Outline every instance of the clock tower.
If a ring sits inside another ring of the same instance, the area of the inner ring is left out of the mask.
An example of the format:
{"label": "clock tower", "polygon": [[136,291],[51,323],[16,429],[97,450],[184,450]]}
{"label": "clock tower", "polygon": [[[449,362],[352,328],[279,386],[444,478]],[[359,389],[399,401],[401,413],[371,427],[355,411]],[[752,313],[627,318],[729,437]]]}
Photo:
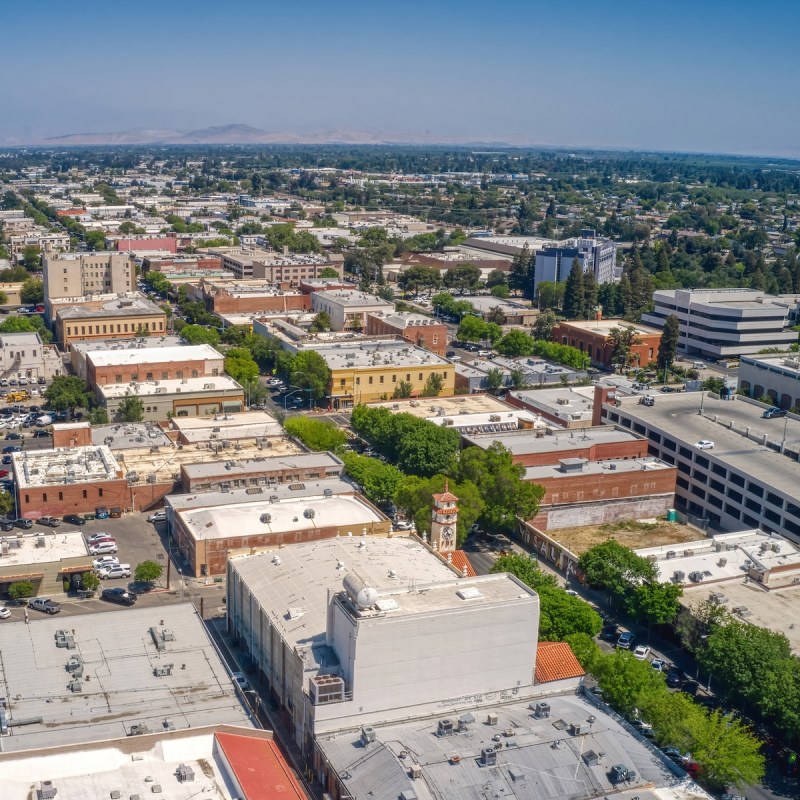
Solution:
{"label": "clock tower", "polygon": [[456,532],[458,509],[457,504],[458,498],[449,491],[449,485],[446,479],[443,493],[433,494],[433,502],[431,528],[431,545],[440,552],[453,552],[457,549],[456,540]]}

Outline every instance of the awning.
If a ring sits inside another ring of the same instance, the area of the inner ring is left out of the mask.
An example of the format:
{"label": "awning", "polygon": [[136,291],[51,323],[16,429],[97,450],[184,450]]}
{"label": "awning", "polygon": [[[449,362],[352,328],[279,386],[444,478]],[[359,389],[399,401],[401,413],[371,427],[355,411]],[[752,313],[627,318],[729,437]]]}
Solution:
{"label": "awning", "polygon": [[69,574],[80,573],[93,570],[92,564],[88,563],[90,564],[65,567],[60,570],[60,574]]}
{"label": "awning", "polygon": [[11,582],[21,580],[26,580],[43,579],[43,573],[39,572],[34,572],[30,573],[5,575],[0,574],[0,583]]}

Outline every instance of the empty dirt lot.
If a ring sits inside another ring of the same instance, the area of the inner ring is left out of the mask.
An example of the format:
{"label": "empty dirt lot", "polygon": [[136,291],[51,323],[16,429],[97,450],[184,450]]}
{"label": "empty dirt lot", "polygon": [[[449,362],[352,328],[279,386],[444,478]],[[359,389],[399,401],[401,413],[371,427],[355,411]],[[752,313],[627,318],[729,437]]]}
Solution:
{"label": "empty dirt lot", "polygon": [[650,523],[632,521],[591,526],[568,528],[548,531],[547,535],[564,545],[572,552],[579,555],[596,545],[613,538],[623,545],[632,549],[661,546],[669,544],[679,544],[705,538],[702,531],[692,526],[661,520]]}

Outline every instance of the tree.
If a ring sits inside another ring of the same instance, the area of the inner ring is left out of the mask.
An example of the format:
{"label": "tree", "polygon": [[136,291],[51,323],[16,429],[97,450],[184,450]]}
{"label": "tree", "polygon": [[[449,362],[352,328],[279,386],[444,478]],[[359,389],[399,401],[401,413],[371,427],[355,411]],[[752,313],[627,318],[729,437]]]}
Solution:
{"label": "tree", "polygon": [[329,279],[335,279],[339,278],[339,273],[335,268],[331,267],[325,267],[320,271],[319,276],[320,278]]}
{"label": "tree", "polygon": [[513,329],[506,334],[496,343],[495,348],[502,355],[512,358],[532,355],[534,348],[534,340],[526,333],[519,329]]}
{"label": "tree", "polygon": [[100,587],[100,579],[96,573],[92,571],[86,571],[81,574],[81,587],[86,590],[95,591]]}
{"label": "tree", "polygon": [[310,449],[316,451],[337,451],[347,440],[346,433],[331,422],[304,416],[296,416],[286,420],[284,426],[288,434],[297,438]]}
{"label": "tree", "polygon": [[459,341],[474,342],[479,342],[485,340],[486,336],[486,324],[484,320],[479,317],[471,315],[466,315],[462,320],[457,330],[456,335]]}
{"label": "tree", "polygon": [[598,304],[598,286],[593,269],[591,267],[583,273],[583,305],[584,315],[586,319],[590,319],[594,318],[596,309]]}
{"label": "tree", "polygon": [[552,339],[553,330],[556,323],[556,318],[555,313],[548,309],[541,312],[538,316],[533,326],[533,338],[548,341]]}
{"label": "tree", "polygon": [[7,516],[14,508],[15,503],[13,495],[6,491],[0,491],[0,516]]}
{"label": "tree", "polygon": [[442,390],[444,383],[442,373],[434,372],[428,375],[420,396],[423,397],[438,397]]}
{"label": "tree", "polygon": [[36,305],[41,304],[44,300],[44,289],[42,280],[30,278],[24,281],[20,291],[20,298],[23,304]]}
{"label": "tree", "polygon": [[494,269],[488,275],[486,283],[487,288],[491,289],[497,286],[508,286],[506,273],[498,269]]}
{"label": "tree", "polygon": [[49,330],[45,326],[41,316],[37,315],[30,316],[9,316],[0,323],[0,333],[12,333],[33,332],[38,333],[43,342],[51,342],[52,336]]}
{"label": "tree", "polygon": [[672,623],[680,609],[680,600],[683,590],[680,584],[664,583],[654,580],[639,584],[633,590],[629,605],[629,609],[633,615],[649,624],[663,625]]}
{"label": "tree", "polygon": [[142,400],[139,396],[133,395],[128,395],[123,398],[118,407],[116,414],[117,419],[123,422],[141,422],[144,417],[144,405]]}
{"label": "tree", "polygon": [[630,718],[641,703],[642,698],[665,689],[663,675],[653,669],[648,661],[638,661],[629,650],[616,650],[611,654],[606,656],[596,665],[594,673],[603,692],[603,699],[618,711]]}
{"label": "tree", "polygon": [[325,360],[318,352],[308,350],[297,353],[291,360],[289,371],[291,383],[297,387],[309,390],[310,396],[317,400],[321,398],[326,394],[330,381],[330,371]]}
{"label": "tree", "polygon": [[9,586],[8,591],[9,597],[13,600],[17,601],[24,598],[32,597],[35,592],[34,584],[28,580],[21,580],[13,583]]}
{"label": "tree", "polygon": [[345,466],[346,472],[353,480],[361,486],[364,494],[370,501],[380,503],[385,502],[393,498],[399,484],[406,476],[394,465],[384,463],[378,459],[347,452],[342,455]]}
{"label": "tree", "polygon": [[470,263],[464,263],[451,268],[446,271],[444,278],[444,285],[449,288],[457,291],[461,294],[478,286],[480,282],[481,274],[480,268]]}
{"label": "tree", "polygon": [[635,328],[631,326],[622,327],[616,326],[609,331],[607,339],[608,344],[612,346],[611,359],[611,363],[617,365],[621,372],[628,368],[634,360],[633,348],[641,344],[641,340]]}
{"label": "tree", "polygon": [[67,411],[77,408],[86,408],[89,404],[89,391],[87,385],[79,378],[75,376],[62,376],[54,377],[44,396],[49,409],[61,412]]}
{"label": "tree", "polygon": [[8,296],[6,292],[1,290],[0,291],[0,306],[6,305],[8,302]]}
{"label": "tree", "polygon": [[566,282],[541,281],[537,284],[536,291],[536,300],[539,309],[550,309],[561,308],[563,303],[566,286]]}
{"label": "tree", "polygon": [[512,291],[524,293],[528,291],[531,287],[529,279],[529,264],[531,260],[531,255],[527,242],[518,254],[513,258],[508,278],[509,287]]}
{"label": "tree", "polygon": [[89,412],[88,418],[91,425],[96,426],[108,424],[110,422],[108,412],[105,407],[96,407]]}
{"label": "tree", "polygon": [[679,341],[680,328],[678,316],[673,314],[666,319],[662,332],[657,355],[657,364],[659,371],[665,372],[671,368],[675,358]]}
{"label": "tree", "polygon": [[408,291],[416,293],[421,289],[431,289],[440,287],[442,284],[442,278],[440,270],[432,267],[415,265],[410,267],[400,274],[398,280],[398,284],[404,291]]}
{"label": "tree", "polygon": [[507,572],[514,575],[524,583],[538,593],[540,600],[539,640],[562,641],[568,636],[576,634],[597,635],[602,627],[602,620],[589,604],[580,598],[569,595],[564,589],[558,586],[555,577],[541,571],[536,563],[529,558],[518,554],[503,555],[496,560],[490,571],[494,573]]}
{"label": "tree", "polygon": [[259,375],[259,369],[258,365],[252,357],[250,351],[244,348],[231,348],[225,353],[224,364],[225,372],[238,383],[243,384],[257,380]]}
{"label": "tree", "polygon": [[[499,299],[504,299],[509,297],[510,292],[508,286],[505,284],[498,284],[490,288],[490,295]],[[503,314],[500,324],[504,321],[505,315]]]}
{"label": "tree", "polygon": [[401,380],[396,385],[392,397],[396,399],[410,398],[413,391],[413,386],[411,382]]}
{"label": "tree", "polygon": [[502,371],[499,368],[493,367],[487,371],[487,385],[490,391],[494,392],[502,386],[504,381],[504,376]]}
{"label": "tree", "polygon": [[100,230],[93,230],[85,232],[84,240],[89,250],[94,251],[99,251],[105,249],[106,237],[105,231]]}
{"label": "tree", "polygon": [[152,585],[156,581],[160,579],[163,573],[163,567],[157,562],[150,560],[146,560],[139,563],[134,570],[134,582]]}
{"label": "tree", "polygon": [[197,324],[188,324],[181,328],[180,335],[189,345],[206,344],[214,346],[219,343],[219,334],[215,329],[207,328]]}
{"label": "tree", "polygon": [[514,529],[517,518],[528,520],[535,516],[544,493],[543,487],[524,480],[525,466],[513,462],[511,451],[498,442],[493,442],[488,448],[470,447],[462,452],[455,471],[458,481],[470,481],[483,490],[486,503],[481,519],[492,529],[510,531]]}
{"label": "tree", "polygon": [[330,316],[326,311],[320,311],[313,319],[309,328],[309,332],[319,332],[330,331],[332,323]]}
{"label": "tree", "polygon": [[493,325],[502,326],[505,322],[505,314],[500,306],[495,306],[490,309],[485,318],[488,325]]}
{"label": "tree", "polygon": [[590,586],[606,589],[610,594],[621,599],[633,585],[645,581],[655,581],[657,577],[656,568],[654,564],[613,539],[608,540],[589,549],[581,555],[578,565]]}
{"label": "tree", "polygon": [[565,284],[563,306],[564,314],[571,319],[585,319],[584,271],[579,260],[576,256],[572,262],[571,268]]}
{"label": "tree", "polygon": [[40,269],[41,265],[41,252],[39,247],[34,245],[29,245],[24,247],[22,252],[23,260],[23,265],[27,271],[35,271]]}
{"label": "tree", "polygon": [[515,367],[510,370],[509,376],[510,384],[514,389],[521,389],[526,388],[527,384],[525,373],[520,367]]}

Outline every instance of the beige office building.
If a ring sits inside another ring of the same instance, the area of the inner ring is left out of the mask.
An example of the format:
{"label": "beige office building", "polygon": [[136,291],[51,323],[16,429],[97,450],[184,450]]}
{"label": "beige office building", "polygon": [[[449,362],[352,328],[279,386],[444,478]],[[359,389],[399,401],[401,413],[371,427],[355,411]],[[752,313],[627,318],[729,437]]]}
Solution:
{"label": "beige office building", "polygon": [[134,263],[127,252],[97,252],[95,253],[70,253],[53,256],[46,255],[43,259],[43,271],[45,299],[86,297],[95,294],[125,293],[135,289],[135,274]]}

